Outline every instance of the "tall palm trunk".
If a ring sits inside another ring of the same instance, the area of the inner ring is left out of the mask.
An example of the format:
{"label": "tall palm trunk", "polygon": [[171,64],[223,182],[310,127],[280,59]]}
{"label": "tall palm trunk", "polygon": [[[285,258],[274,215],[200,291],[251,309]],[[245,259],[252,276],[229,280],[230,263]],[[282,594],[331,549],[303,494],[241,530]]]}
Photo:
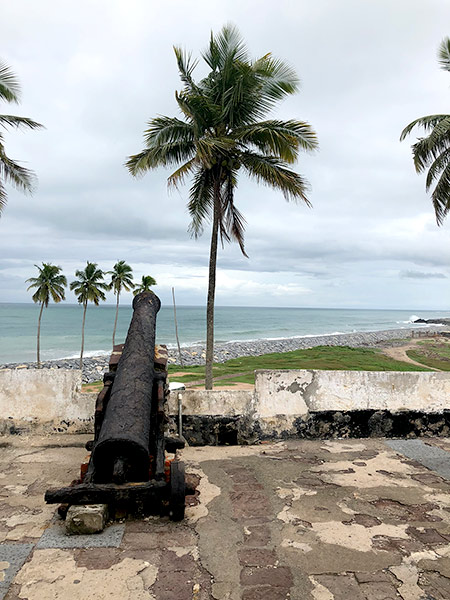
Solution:
{"label": "tall palm trunk", "polygon": [[44,305],[43,301],[41,304],[41,308],[39,314],[38,322],[37,339],[37,360],[38,368],[42,367],[41,366],[40,357],[40,337],[41,319],[43,311]]}
{"label": "tall palm trunk", "polygon": [[214,192],[213,227],[212,228],[209,267],[208,293],[207,300],[207,314],[206,323],[207,327],[206,338],[206,353],[205,376],[205,389],[210,391],[213,387],[213,375],[212,371],[214,347],[214,308],[215,296],[217,251],[218,239],[219,211],[220,195],[220,184],[216,184]]}
{"label": "tall palm trunk", "polygon": [[114,348],[115,342],[115,337],[117,325],[118,316],[119,304],[119,297],[120,293],[119,290],[117,294],[116,311],[115,320],[114,325],[112,341],[113,348]]}
{"label": "tall palm trunk", "polygon": [[183,360],[180,345],[178,333],[177,319],[176,308],[175,296],[174,287],[172,287],[173,306],[174,310],[174,318],[175,328],[176,338],[178,349],[180,364],[183,368]]}
{"label": "tall palm trunk", "polygon": [[81,370],[83,366],[83,362],[84,342],[84,338],[85,322],[87,306],[87,302],[84,302],[83,318],[82,323],[82,338],[81,345],[80,362],[79,367]]}

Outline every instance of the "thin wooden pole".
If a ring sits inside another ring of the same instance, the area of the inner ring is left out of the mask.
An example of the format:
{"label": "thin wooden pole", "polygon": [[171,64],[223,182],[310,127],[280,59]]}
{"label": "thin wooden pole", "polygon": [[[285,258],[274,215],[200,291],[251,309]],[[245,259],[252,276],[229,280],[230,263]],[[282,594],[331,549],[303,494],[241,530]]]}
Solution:
{"label": "thin wooden pole", "polygon": [[174,291],[174,287],[172,287],[172,292],[173,302],[174,312],[175,330],[178,349],[180,364],[182,367],[183,365],[183,361],[181,351],[178,334],[177,320],[176,311],[175,295]]}

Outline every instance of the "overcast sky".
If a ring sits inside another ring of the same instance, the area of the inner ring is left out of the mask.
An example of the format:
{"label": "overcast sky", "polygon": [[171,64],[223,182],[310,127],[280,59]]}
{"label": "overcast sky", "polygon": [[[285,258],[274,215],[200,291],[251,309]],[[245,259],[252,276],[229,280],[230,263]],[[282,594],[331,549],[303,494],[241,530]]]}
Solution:
{"label": "overcast sky", "polygon": [[[283,102],[273,116],[309,121],[318,134],[320,152],[301,156],[295,169],[310,181],[313,208],[287,203],[282,195],[241,177],[235,201],[246,217],[246,259],[234,243],[219,249],[217,305],[448,309],[450,305],[450,226],[437,227],[424,179],[413,168],[410,147],[416,136],[399,143],[400,130],[416,117],[449,111],[450,75],[439,69],[436,52],[442,39],[450,34],[450,5],[448,0],[277,0],[165,0],[78,0],[2,1],[2,45],[0,58],[9,64],[22,83],[22,104],[0,107],[0,112],[28,116],[45,125],[45,130],[6,133],[7,153],[36,172],[40,184],[32,197],[25,197],[8,187],[8,205],[0,220],[0,302],[30,302],[24,279],[35,275],[34,263],[51,262],[61,266],[70,282],[89,259],[107,271],[120,258],[132,264],[136,278],[149,273],[159,282],[156,291],[164,303],[171,302],[171,286],[175,287],[178,304],[206,304],[209,227],[198,241],[188,237],[188,185],[178,192],[167,192],[166,181],[170,172],[160,168],[135,181],[123,166],[126,157],[142,150],[142,134],[149,119],[160,114],[179,116],[173,93],[181,88],[172,47],[180,44],[197,56],[206,46],[211,30],[218,31],[227,21],[237,25],[254,58],[269,52],[293,65],[301,80],[300,93]],[[70,291],[67,300],[76,301]]]}

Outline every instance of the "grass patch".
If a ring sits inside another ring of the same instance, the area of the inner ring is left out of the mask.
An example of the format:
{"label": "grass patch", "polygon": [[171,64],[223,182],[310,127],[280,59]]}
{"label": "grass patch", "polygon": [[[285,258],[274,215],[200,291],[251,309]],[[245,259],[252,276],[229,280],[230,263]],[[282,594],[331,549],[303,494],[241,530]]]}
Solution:
{"label": "grass patch", "polygon": [[[222,385],[234,382],[254,383],[254,376],[253,371],[260,369],[302,369],[376,371],[427,371],[426,367],[420,367],[390,358],[378,350],[343,346],[336,347],[328,346],[319,346],[314,348],[283,353],[275,353],[252,357],[242,357],[221,363],[215,363],[213,369],[213,376],[236,375],[236,376],[222,381]],[[189,367],[169,366],[169,373],[189,371],[189,376],[177,375],[176,380],[186,383],[204,378],[204,366]]]}
{"label": "grass patch", "polygon": [[[329,370],[382,371],[428,371],[426,367],[422,368],[418,366],[390,358],[377,349],[353,348],[346,346],[318,346],[313,348],[282,353],[274,353],[251,357],[242,357],[229,360],[224,363],[215,363],[213,367],[213,377],[219,377],[230,374],[232,377],[216,382],[215,385],[227,385],[240,382],[254,384],[254,371],[261,369],[306,369]],[[180,373],[172,379],[184,383],[205,379],[205,366],[191,366],[181,367],[177,365],[170,365],[168,369],[170,378],[171,373]],[[103,385],[102,381],[83,385],[83,391],[99,392]],[[444,344],[448,352],[448,358],[449,362],[446,370],[450,370],[450,345]],[[422,360],[418,361],[431,366],[435,366]],[[408,353],[409,357],[416,359]],[[184,371],[187,375],[181,375]]]}
{"label": "grass patch", "polygon": [[450,344],[448,343],[436,340],[425,340],[418,343],[417,348],[407,351],[407,354],[410,358],[428,366],[444,371],[450,371]]}
{"label": "grass patch", "polygon": [[94,392],[99,393],[103,387],[103,381],[98,380],[100,381],[97,381],[82,385],[82,392],[85,393]]}

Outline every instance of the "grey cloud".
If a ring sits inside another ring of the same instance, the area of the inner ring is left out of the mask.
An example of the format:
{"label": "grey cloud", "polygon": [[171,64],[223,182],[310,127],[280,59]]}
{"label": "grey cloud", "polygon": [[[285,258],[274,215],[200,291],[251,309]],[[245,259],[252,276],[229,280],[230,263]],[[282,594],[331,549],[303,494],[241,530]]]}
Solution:
{"label": "grey cloud", "polygon": [[[7,145],[10,154],[24,161],[39,174],[39,187],[33,198],[24,198],[9,189],[9,204],[0,221],[0,271],[24,274],[36,262],[51,260],[73,271],[87,260],[96,260],[105,268],[119,258],[145,265],[161,264],[179,282],[177,268],[201,285],[196,269],[206,269],[209,251],[209,226],[200,240],[189,239],[186,207],[189,186],[169,195],[165,183],[170,170],[159,169],[138,181],[130,177],[122,165],[127,155],[140,151],[147,120],[158,114],[177,115],[174,91],[181,88],[171,45],[181,44],[197,56],[206,45],[211,27],[216,30],[227,20],[237,23],[254,57],[269,51],[291,63],[302,79],[301,93],[280,106],[278,117],[307,119],[319,133],[320,153],[301,156],[296,169],[311,182],[313,209],[290,205],[279,195],[241,177],[235,201],[247,218],[246,246],[250,259],[244,258],[234,243],[219,250],[218,267],[248,279],[269,282],[292,278],[301,286],[313,289],[309,303],[348,305],[396,304],[429,302],[427,277],[398,277],[398,273],[423,273],[446,269],[450,262],[449,227],[435,228],[431,203],[424,189],[424,178],[415,175],[410,149],[415,136],[401,144],[398,139],[402,127],[415,117],[448,109],[448,76],[437,68],[436,47],[447,31],[450,11],[447,0],[434,0],[424,13],[422,0],[405,0],[362,3],[358,0],[263,3],[255,14],[253,3],[230,0],[225,8],[216,0],[195,0],[188,5],[178,0],[170,5],[134,0],[132,12],[121,3],[79,1],[76,11],[68,13],[68,4],[43,1],[24,10],[20,2],[3,6],[3,57],[15,69],[23,85],[23,103],[18,111],[45,123],[46,131],[8,134]],[[12,279],[0,281],[0,301],[14,296]],[[191,289],[181,294],[185,301],[204,302],[205,293]],[[447,286],[446,278],[434,279],[433,286]],[[234,304],[248,299],[233,298]]]}
{"label": "grey cloud", "polygon": [[447,275],[440,273],[427,272],[413,271],[403,271],[399,273],[401,278],[412,279],[446,279]]}

